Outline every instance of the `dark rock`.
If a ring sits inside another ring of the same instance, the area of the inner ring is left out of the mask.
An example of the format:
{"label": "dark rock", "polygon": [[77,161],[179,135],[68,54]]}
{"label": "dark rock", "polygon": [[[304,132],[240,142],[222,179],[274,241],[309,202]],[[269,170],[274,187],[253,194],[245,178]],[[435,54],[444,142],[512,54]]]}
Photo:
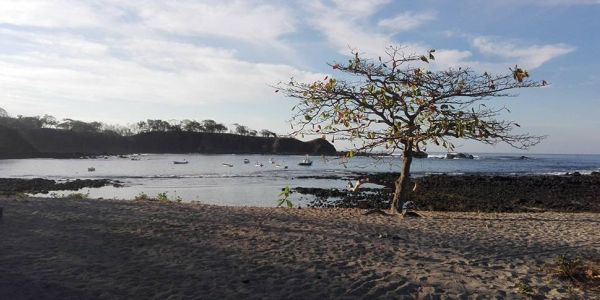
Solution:
{"label": "dark rock", "polygon": [[426,152],[422,151],[413,151],[412,154],[413,158],[427,158],[428,156],[428,154]]}
{"label": "dark rock", "polygon": [[474,156],[469,154],[463,153],[447,153],[445,158],[448,159],[474,159]]}
{"label": "dark rock", "polygon": [[79,179],[76,180],[58,183],[53,180],[38,178],[30,179],[8,178],[0,178],[0,194],[32,193],[40,193],[45,194],[50,191],[65,190],[78,190],[87,187],[93,188],[102,187],[107,185],[120,186],[120,182],[106,179],[95,179],[97,180],[87,179],[83,180]]}
{"label": "dark rock", "polygon": [[[600,174],[584,175],[572,176],[504,176],[469,175],[452,176],[446,175],[434,175],[413,179],[418,183],[416,192],[410,194],[410,200],[414,202],[417,210],[454,211],[509,212],[550,211],[579,212],[600,212]],[[387,209],[394,191],[394,184],[400,173],[380,173],[371,175],[365,174],[357,174],[355,178],[362,178],[369,177],[370,182],[386,186],[382,189],[359,190],[356,194],[335,189],[302,189],[305,193],[317,196],[318,200],[312,201],[308,206],[315,207],[356,207],[374,209]]]}

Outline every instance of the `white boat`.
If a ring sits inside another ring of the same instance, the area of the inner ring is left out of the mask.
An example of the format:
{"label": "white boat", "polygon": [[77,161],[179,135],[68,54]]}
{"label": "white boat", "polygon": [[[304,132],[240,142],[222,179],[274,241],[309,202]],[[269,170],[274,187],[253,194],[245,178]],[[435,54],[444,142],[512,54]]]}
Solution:
{"label": "white boat", "polygon": [[244,164],[249,164],[250,162],[250,160],[249,159],[245,159],[243,160]]}
{"label": "white boat", "polygon": [[309,159],[307,155],[302,161],[298,163],[298,165],[303,166],[311,166],[312,164],[312,160]]}
{"label": "white boat", "polygon": [[233,167],[233,164],[226,163],[222,163],[223,166],[229,167]]}
{"label": "white boat", "polygon": [[263,164],[258,162],[254,165],[257,167],[263,167]]}

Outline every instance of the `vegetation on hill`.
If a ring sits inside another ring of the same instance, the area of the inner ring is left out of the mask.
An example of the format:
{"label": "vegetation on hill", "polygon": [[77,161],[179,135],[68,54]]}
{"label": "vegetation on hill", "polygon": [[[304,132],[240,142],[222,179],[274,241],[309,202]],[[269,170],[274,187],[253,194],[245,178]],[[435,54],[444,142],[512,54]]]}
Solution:
{"label": "vegetation on hill", "polygon": [[27,117],[23,116],[11,117],[6,114],[0,115],[0,158],[35,157],[67,157],[87,155],[110,154],[149,153],[224,153],[316,154],[335,155],[336,149],[325,140],[319,139],[308,142],[304,142],[288,137],[279,137],[274,132],[264,129],[259,132],[239,124],[233,124],[231,131],[225,125],[212,120],[195,121],[197,120],[165,121],[161,119],[141,121],[131,126],[110,125],[99,122],[88,122],[72,119],[64,119],[60,121],[50,115]]}

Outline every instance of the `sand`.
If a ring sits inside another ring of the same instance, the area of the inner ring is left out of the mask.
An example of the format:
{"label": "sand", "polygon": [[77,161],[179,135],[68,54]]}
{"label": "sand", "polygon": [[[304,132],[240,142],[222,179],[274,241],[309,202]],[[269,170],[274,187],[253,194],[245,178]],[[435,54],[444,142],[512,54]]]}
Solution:
{"label": "sand", "polygon": [[575,288],[548,275],[548,266],[559,253],[581,257],[592,261],[600,259],[600,214],[532,213],[506,214],[452,213],[423,212],[424,218],[412,219],[375,215],[363,216],[359,209],[288,209],[225,207],[189,204],[104,200],[29,199],[0,198],[4,213],[0,226],[0,299],[344,299],[452,299],[525,298],[522,287],[528,287],[534,297],[554,299],[600,299],[597,291]]}

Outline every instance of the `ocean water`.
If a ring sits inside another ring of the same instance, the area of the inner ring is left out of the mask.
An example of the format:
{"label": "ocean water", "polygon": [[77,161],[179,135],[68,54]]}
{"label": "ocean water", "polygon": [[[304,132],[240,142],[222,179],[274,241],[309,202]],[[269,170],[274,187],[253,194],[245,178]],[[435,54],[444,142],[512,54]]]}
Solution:
{"label": "ocean water", "polygon": [[[172,199],[180,198],[184,201],[198,201],[209,204],[245,206],[274,206],[281,188],[285,186],[298,187],[346,188],[347,180],[341,179],[356,172],[399,172],[402,157],[355,157],[347,161],[336,157],[310,157],[314,164],[309,167],[297,165],[305,156],[225,155],[177,154],[143,154],[130,158],[112,157],[88,159],[22,159],[0,160],[0,177],[33,178],[39,177],[58,180],[107,178],[121,181],[125,186],[120,188],[108,187],[90,189],[86,188],[79,191],[95,198],[131,199],[142,192],[150,196],[165,192]],[[583,174],[600,171],[600,155],[551,155],[527,154],[527,159],[522,159],[520,154],[473,154],[476,159],[442,159],[442,154],[434,154],[426,159],[414,159],[411,173],[416,177],[431,174],[487,174],[510,175],[545,174],[563,174],[567,172],[579,172]],[[293,200],[302,206],[304,200],[294,194]],[[174,164],[173,161],[187,160],[189,164]],[[59,196],[73,192],[55,192]],[[92,167],[96,170],[92,172],[87,169]],[[244,163],[244,159],[248,159],[250,163]]]}

